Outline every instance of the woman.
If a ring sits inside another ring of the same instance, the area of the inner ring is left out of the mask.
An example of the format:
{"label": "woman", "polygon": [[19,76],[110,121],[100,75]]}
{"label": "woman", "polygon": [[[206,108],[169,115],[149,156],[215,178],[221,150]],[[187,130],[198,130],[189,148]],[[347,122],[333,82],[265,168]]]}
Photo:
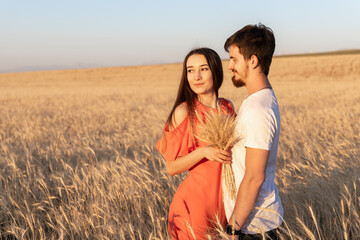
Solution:
{"label": "woman", "polygon": [[200,121],[196,116],[205,116],[206,112],[217,111],[217,105],[225,114],[235,114],[232,105],[228,100],[218,98],[218,92],[223,80],[223,75],[221,59],[215,51],[207,48],[199,48],[188,53],[183,62],[183,71],[176,101],[168,117],[162,138],[158,142],[156,147],[165,159],[167,172],[172,176],[188,170],[189,174],[179,187],[170,206],[168,228],[170,235],[173,239],[193,239],[193,233],[199,239],[205,239],[207,232],[218,216],[222,224],[226,223],[225,213],[223,208],[221,178],[222,163],[231,164],[231,156],[229,152],[211,147],[206,147],[207,143],[200,140],[196,135]]}

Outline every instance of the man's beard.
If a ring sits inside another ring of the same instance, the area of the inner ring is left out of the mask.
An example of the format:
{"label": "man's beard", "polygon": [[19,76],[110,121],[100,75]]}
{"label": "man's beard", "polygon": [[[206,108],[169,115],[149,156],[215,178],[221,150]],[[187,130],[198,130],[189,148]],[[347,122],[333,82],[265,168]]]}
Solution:
{"label": "man's beard", "polygon": [[[243,75],[242,73],[243,77],[241,80],[241,78],[237,79],[236,80],[235,75],[233,75],[232,80],[234,86],[238,88],[245,86],[245,81],[243,79],[246,79],[248,75],[248,71],[249,67],[250,66],[246,65],[245,70]],[[235,70],[233,70],[233,72],[238,74],[239,75],[237,71]]]}
{"label": "man's beard", "polygon": [[232,81],[234,86],[238,88],[245,86],[245,83],[240,79],[235,79],[235,76],[232,76]]}

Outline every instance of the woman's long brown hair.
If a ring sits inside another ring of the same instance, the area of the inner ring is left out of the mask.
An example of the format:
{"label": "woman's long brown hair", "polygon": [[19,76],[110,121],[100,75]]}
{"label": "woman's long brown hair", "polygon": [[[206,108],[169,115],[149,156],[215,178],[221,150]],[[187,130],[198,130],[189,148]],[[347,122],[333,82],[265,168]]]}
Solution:
{"label": "woman's long brown hair", "polygon": [[170,113],[168,117],[167,122],[172,127],[172,121],[174,112],[177,106],[184,102],[188,103],[187,104],[190,118],[191,123],[192,122],[192,118],[194,111],[194,100],[197,99],[197,95],[190,87],[187,77],[187,68],[186,64],[189,57],[196,54],[203,55],[206,59],[212,74],[213,82],[213,88],[215,92],[217,99],[218,97],[218,91],[222,84],[223,80],[223,71],[222,64],[221,60],[219,56],[214,50],[207,48],[199,48],[191,51],[187,54],[183,62],[183,67],[181,79],[176,100]]}

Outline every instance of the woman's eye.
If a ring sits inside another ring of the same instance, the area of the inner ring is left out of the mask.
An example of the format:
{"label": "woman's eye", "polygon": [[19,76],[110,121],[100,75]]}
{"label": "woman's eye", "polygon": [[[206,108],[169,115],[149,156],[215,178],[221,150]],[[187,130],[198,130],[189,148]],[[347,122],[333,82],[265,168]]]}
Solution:
{"label": "woman's eye", "polygon": [[190,73],[194,71],[192,69],[188,69],[187,72]]}
{"label": "woman's eye", "polygon": [[208,68],[203,68],[200,70],[204,71],[208,71],[210,69]]}

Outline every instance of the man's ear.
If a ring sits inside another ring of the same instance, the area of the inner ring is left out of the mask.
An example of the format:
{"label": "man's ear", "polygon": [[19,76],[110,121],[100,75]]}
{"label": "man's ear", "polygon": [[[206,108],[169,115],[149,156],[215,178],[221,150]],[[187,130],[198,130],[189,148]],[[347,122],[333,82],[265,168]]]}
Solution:
{"label": "man's ear", "polygon": [[259,67],[259,60],[257,56],[256,55],[252,55],[249,62],[249,66],[253,69],[257,69],[255,68]]}

